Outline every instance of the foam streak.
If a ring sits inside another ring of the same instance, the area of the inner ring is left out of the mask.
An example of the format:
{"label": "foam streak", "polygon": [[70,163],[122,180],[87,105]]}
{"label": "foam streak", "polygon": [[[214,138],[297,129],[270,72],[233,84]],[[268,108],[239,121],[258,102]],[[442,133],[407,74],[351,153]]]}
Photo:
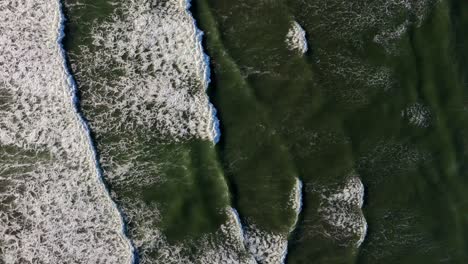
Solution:
{"label": "foam streak", "polygon": [[[196,21],[190,11],[191,4],[191,0],[185,0],[185,5],[186,11],[189,16],[192,20],[196,31],[196,35],[198,48],[202,51],[204,58],[202,68],[204,72],[204,77],[203,79],[205,90],[208,89],[211,80],[210,59],[208,55],[203,51],[203,47],[202,43],[203,39],[203,32],[196,26]],[[209,103],[209,107],[211,110],[212,116],[212,120],[211,137],[215,144],[219,142],[221,134],[219,127],[219,120],[217,116],[217,110],[210,101]]]}
{"label": "foam streak", "polygon": [[91,131],[80,109],[80,103],[78,97],[78,91],[76,83],[67,65],[67,60],[66,51],[63,45],[63,40],[65,36],[65,27],[66,19],[63,12],[63,6],[61,0],[57,0],[59,11],[59,19],[57,43],[59,47],[63,64],[63,69],[67,77],[67,81],[68,85],[71,90],[71,98],[75,113],[86,135],[92,154],[92,159],[94,163],[96,171],[96,175],[102,189],[106,194],[114,209],[119,212],[121,228],[121,236],[126,242],[129,250],[132,256],[132,263],[134,264],[138,263],[138,255],[131,241],[126,235],[126,226],[121,211],[116,204],[111,198],[110,194],[103,180],[102,169],[99,163],[98,158],[97,150],[93,143],[93,140],[91,135]]}

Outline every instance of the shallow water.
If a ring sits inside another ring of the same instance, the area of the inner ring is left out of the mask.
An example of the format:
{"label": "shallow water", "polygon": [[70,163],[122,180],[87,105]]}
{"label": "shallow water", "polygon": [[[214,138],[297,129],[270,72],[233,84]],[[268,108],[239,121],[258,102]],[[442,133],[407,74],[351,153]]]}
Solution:
{"label": "shallow water", "polygon": [[60,42],[60,8],[56,1],[31,2],[18,0],[0,4],[0,59],[0,263],[56,263],[62,261],[88,263],[346,263],[467,263],[466,193],[466,153],[468,126],[466,102],[468,4],[460,0],[373,1],[301,0],[222,0],[166,1],[133,0],[119,1],[95,0],[64,0],[66,26],[64,43],[67,59],[63,58]]}

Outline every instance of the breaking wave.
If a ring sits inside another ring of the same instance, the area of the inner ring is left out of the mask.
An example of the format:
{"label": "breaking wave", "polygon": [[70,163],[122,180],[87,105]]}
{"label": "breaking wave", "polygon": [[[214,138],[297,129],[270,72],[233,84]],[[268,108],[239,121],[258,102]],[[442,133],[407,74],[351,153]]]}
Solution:
{"label": "breaking wave", "polygon": [[0,166],[1,170],[0,185],[5,187],[0,189],[0,243],[1,261],[5,263],[60,263],[81,261],[85,263],[131,263],[133,257],[131,245],[122,232],[122,222],[119,214],[106,192],[97,170],[94,150],[89,141],[89,132],[76,110],[76,99],[64,61],[60,40],[63,35],[63,23],[59,1],[4,1],[0,3],[0,48],[1,52],[0,71],[2,102],[0,109]]}
{"label": "breaking wave", "polygon": [[[90,126],[96,134],[98,148],[105,178],[115,191],[111,195],[123,211],[128,227],[128,234],[138,251],[140,263],[192,263],[193,254],[203,263],[238,263],[240,259],[245,259],[244,264],[249,262],[241,236],[242,228],[229,207],[223,208],[221,213],[227,215],[227,220],[212,233],[196,238],[185,239],[171,244],[160,226],[165,217],[161,211],[161,204],[157,201],[146,202],[141,191],[126,196],[125,190],[143,190],[149,186],[159,186],[174,179],[164,171],[165,167],[186,167],[182,162],[174,164],[160,157],[164,151],[169,152],[172,159],[182,159],[186,156],[183,144],[192,140],[215,142],[219,140],[219,122],[216,116],[216,109],[212,106],[206,93],[210,80],[209,57],[202,51],[202,32],[198,30],[189,9],[190,1],[149,2],[142,0],[133,0],[122,4],[115,4],[113,13],[101,20],[88,21],[90,46],[81,46],[78,54],[71,54],[71,66],[80,86],[83,110],[89,121]],[[191,253],[188,249],[193,244],[198,245],[197,253]],[[70,10],[84,8],[79,5],[69,5]],[[223,178],[222,174],[213,176]]]}
{"label": "breaking wave", "polygon": [[[92,154],[92,159],[96,168],[96,175],[100,184],[102,188],[107,194],[115,210],[122,214],[120,210],[111,198],[110,194],[105,185],[102,173],[102,169],[99,163],[97,151],[93,143],[91,132],[87,123],[81,112],[79,104],[77,85],[73,77],[68,68],[68,64],[66,58],[66,52],[64,48],[62,43],[65,36],[65,27],[66,19],[63,13],[63,8],[61,0],[57,0],[59,12],[59,23],[58,32],[57,43],[60,49],[63,62],[63,68],[64,72],[67,77],[68,86],[71,90],[71,99],[73,103],[74,109],[80,123],[83,128],[90,146]],[[122,235],[128,244],[129,249],[130,248],[132,256],[132,263],[138,263],[138,256],[136,251],[128,237],[126,237],[126,225],[122,216],[120,216],[121,226],[121,231]]]}

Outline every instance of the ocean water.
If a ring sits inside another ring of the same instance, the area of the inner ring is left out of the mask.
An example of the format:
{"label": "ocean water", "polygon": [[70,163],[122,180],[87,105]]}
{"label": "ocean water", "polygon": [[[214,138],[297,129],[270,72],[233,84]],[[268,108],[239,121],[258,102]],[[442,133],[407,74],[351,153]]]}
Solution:
{"label": "ocean water", "polygon": [[[463,214],[466,198],[466,139],[466,33],[467,4],[462,1],[222,1],[197,0],[196,14],[201,28],[205,32],[207,52],[212,58],[213,71],[211,97],[218,110],[223,135],[218,148],[225,171],[236,191],[233,200],[245,222],[257,222],[257,228],[281,233],[281,226],[288,226],[288,221],[275,222],[271,212],[281,208],[274,198],[282,193],[252,186],[272,187],[260,159],[273,167],[285,178],[298,177],[303,183],[303,206],[295,229],[288,237],[287,263],[466,263],[466,218]],[[287,156],[280,159],[288,164],[292,175],[281,172],[280,163],[270,157],[274,151],[251,154],[250,147],[257,150],[264,146],[277,146]],[[265,205],[257,191],[269,198]],[[255,177],[243,178],[254,170]],[[268,213],[252,208],[269,208]],[[287,189],[287,184],[281,183],[281,188]],[[256,192],[248,196],[251,188]]]}
{"label": "ocean water", "polygon": [[5,0],[0,3],[0,264],[27,263],[239,263],[243,264],[424,263],[467,263],[468,192],[467,169],[468,126],[467,97],[468,57],[468,4],[461,0],[382,0],[360,1],[324,0],[39,0]]}
{"label": "ocean water", "polygon": [[0,263],[70,263],[74,262],[91,263],[107,262],[118,263],[129,263],[132,258],[133,247],[123,232],[123,221],[101,180],[101,176],[94,155],[94,147],[88,136],[88,130],[74,104],[74,86],[65,66],[60,37],[63,26],[59,1],[12,1],[0,3],[0,26],[1,30],[0,45],[1,54],[0,65],[0,93],[1,97],[0,128]]}
{"label": "ocean water", "polygon": [[216,157],[215,142],[217,138],[217,118],[206,93],[210,75],[206,57],[201,46],[201,36],[189,11],[187,2],[181,1],[152,2],[138,0],[119,3],[100,2],[97,9],[92,0],[87,3],[70,1],[66,2],[69,20],[69,36],[67,43],[71,67],[80,89],[81,106],[95,137],[105,178],[111,191],[113,198],[121,208],[128,226],[128,234],[137,249],[140,263],[228,263],[247,262],[249,257],[245,252],[241,227],[230,205],[230,196],[222,169]]}

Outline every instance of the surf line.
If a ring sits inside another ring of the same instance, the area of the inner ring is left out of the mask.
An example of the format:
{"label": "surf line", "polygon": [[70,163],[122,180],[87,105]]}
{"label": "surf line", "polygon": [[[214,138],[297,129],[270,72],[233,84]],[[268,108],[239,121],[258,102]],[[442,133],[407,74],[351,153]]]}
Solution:
{"label": "surf line", "polygon": [[361,232],[358,240],[356,244],[356,248],[359,248],[364,241],[367,235],[368,226],[364,213],[362,209],[364,204],[365,194],[365,188],[363,183],[361,179],[359,177],[358,179],[360,187],[359,200],[359,206],[362,216],[362,223]]}
{"label": "surf line", "polygon": [[[295,189],[293,195],[294,195],[293,200],[293,205],[296,212],[296,217],[294,223],[291,227],[289,231],[289,235],[293,234],[296,229],[302,212],[303,204],[303,182],[297,176],[296,180]],[[289,242],[288,240],[288,244],[285,250],[282,255],[281,262],[282,264],[286,264],[287,263],[287,259]]]}
{"label": "surf line", "polygon": [[[204,52],[203,45],[203,37],[204,33],[197,26],[196,20],[190,10],[191,6],[191,0],[181,0],[185,6],[185,10],[192,20],[196,33],[197,44],[202,53],[204,58],[203,63],[200,67],[204,70],[203,83],[206,91],[207,90],[211,81],[210,57]],[[212,124],[210,128],[210,135],[214,144],[218,144],[221,136],[220,125],[220,121],[217,115],[217,111],[213,104],[209,101],[209,108],[211,112],[212,120]],[[238,212],[235,208],[231,206],[229,210],[238,226],[239,230],[239,237],[243,246],[246,247],[245,236],[245,229],[242,223]],[[251,257],[255,260],[256,262],[255,258]]]}
{"label": "surf line", "polygon": [[123,217],[123,213],[112,199],[108,189],[105,185],[103,178],[103,171],[98,159],[97,150],[91,135],[91,131],[82,111],[80,109],[80,103],[78,97],[78,90],[77,85],[69,68],[65,49],[63,44],[63,40],[65,36],[65,27],[66,19],[64,13],[62,0],[57,0],[59,18],[56,43],[57,43],[63,64],[63,69],[66,76],[66,80],[70,91],[73,109],[85,133],[92,155],[92,159],[94,163],[97,177],[102,189],[106,192],[106,196],[110,200],[113,207],[118,213],[121,226],[121,236],[126,242],[132,258],[131,263],[136,264],[139,262],[138,254],[133,244],[127,235],[127,227]]}
{"label": "surf line", "polygon": [[[203,86],[205,90],[207,90],[211,81],[210,57],[204,52],[203,45],[203,37],[204,33],[197,26],[196,20],[190,10],[191,6],[191,0],[182,0],[182,5],[185,9],[185,11],[192,20],[193,25],[195,30],[195,34],[197,49],[201,51],[203,58],[202,65],[199,65],[203,72]],[[219,126],[220,122],[217,116],[217,111],[213,104],[208,100],[211,117],[211,124],[209,128],[210,139],[216,144],[219,142],[221,134]]]}

